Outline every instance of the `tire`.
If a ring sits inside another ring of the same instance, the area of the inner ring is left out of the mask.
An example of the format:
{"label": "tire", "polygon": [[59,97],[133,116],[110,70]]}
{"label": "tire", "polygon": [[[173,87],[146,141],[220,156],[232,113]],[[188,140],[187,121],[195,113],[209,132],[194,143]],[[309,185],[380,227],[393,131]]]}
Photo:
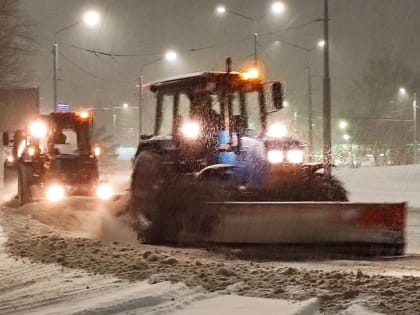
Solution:
{"label": "tire", "polygon": [[303,194],[302,199],[309,201],[336,201],[343,202],[348,201],[347,191],[346,190],[340,181],[333,176],[329,175],[320,175],[314,174],[308,179],[307,179],[305,184],[306,188],[302,193]]}
{"label": "tire", "polygon": [[31,189],[32,169],[32,168],[28,166],[24,166],[20,165],[18,168],[18,202],[19,206],[21,206],[28,203],[32,201]]}
{"label": "tire", "polygon": [[131,219],[140,239],[145,243],[153,244],[161,242],[162,238],[162,231],[166,222],[162,222],[161,213],[159,206],[160,191],[165,180],[165,172],[162,163],[162,159],[160,155],[147,151],[142,151],[137,157],[134,163],[130,189],[130,195],[129,212]]}

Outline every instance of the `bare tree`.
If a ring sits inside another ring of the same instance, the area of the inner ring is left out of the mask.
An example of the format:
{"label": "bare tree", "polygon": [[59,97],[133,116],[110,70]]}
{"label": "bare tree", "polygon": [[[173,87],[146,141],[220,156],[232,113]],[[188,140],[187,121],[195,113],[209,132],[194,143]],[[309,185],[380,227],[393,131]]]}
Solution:
{"label": "bare tree", "polygon": [[0,0],[0,87],[6,87],[22,85],[28,78],[29,74],[27,60],[27,56],[33,53],[33,41],[30,34],[30,24],[26,18],[22,16],[19,10],[19,0]]}

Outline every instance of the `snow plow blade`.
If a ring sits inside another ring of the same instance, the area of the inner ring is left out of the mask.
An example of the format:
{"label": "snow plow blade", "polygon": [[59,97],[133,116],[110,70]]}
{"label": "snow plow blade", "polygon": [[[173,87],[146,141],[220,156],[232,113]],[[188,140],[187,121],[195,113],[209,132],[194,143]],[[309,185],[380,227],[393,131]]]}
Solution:
{"label": "snow plow blade", "polygon": [[[380,255],[402,255],[405,247],[406,203],[365,203],[333,202],[212,202],[201,208],[198,224],[183,224],[183,228],[177,233],[176,240],[168,238],[164,241],[175,241],[183,243],[200,242],[220,244],[267,245],[288,245],[292,244],[301,245],[337,245],[341,246],[358,245],[370,248],[377,248],[382,249],[369,254]],[[184,218],[183,222],[192,222]]]}

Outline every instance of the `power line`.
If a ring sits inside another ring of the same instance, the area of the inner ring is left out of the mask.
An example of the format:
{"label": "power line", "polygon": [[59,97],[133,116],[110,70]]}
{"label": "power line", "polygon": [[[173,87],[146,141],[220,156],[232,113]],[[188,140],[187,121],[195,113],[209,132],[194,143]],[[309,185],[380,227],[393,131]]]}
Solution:
{"label": "power line", "polygon": [[114,80],[107,78],[103,78],[96,75],[86,70],[81,66],[60,52],[60,56],[61,56],[69,63],[82,72],[87,75],[101,81],[116,83],[124,84],[124,85],[128,83],[133,83],[129,81],[122,81]]}

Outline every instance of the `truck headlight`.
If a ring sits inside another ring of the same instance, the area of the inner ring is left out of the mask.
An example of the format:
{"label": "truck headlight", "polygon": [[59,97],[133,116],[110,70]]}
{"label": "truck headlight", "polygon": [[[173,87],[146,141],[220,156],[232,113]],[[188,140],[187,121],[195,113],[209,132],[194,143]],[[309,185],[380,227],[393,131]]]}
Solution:
{"label": "truck headlight", "polygon": [[29,156],[34,156],[36,152],[34,146],[33,148],[32,146],[28,148],[28,152]]}
{"label": "truck headlight", "polygon": [[304,158],[304,154],[302,150],[289,150],[287,153],[287,158],[288,162],[289,162],[293,164],[297,164],[302,163]]}
{"label": "truck headlight", "polygon": [[53,184],[47,188],[46,194],[46,198],[50,201],[53,202],[57,202],[62,200],[65,196],[65,190],[63,186],[57,184]]}
{"label": "truck headlight", "polygon": [[101,155],[101,148],[97,146],[94,148],[94,155],[97,157]]}
{"label": "truck headlight", "polygon": [[270,150],[269,152],[268,150],[267,157],[268,161],[273,164],[278,164],[283,162],[284,160],[284,153],[280,150]]}
{"label": "truck headlight", "polygon": [[272,124],[268,129],[267,134],[268,137],[277,138],[281,138],[286,136],[287,134],[287,129],[285,125],[278,123],[274,123],[276,124]]}
{"label": "truck headlight", "polygon": [[102,183],[98,185],[96,191],[96,195],[99,199],[103,200],[107,200],[111,198],[113,195],[113,191],[112,186],[108,183]]}
{"label": "truck headlight", "polygon": [[45,123],[41,121],[35,121],[29,126],[29,130],[31,134],[34,138],[36,138],[40,139],[46,136],[48,132],[48,129]]}
{"label": "truck headlight", "polygon": [[180,130],[184,137],[189,139],[194,140],[198,138],[200,134],[200,125],[196,122],[187,122],[183,124]]}

